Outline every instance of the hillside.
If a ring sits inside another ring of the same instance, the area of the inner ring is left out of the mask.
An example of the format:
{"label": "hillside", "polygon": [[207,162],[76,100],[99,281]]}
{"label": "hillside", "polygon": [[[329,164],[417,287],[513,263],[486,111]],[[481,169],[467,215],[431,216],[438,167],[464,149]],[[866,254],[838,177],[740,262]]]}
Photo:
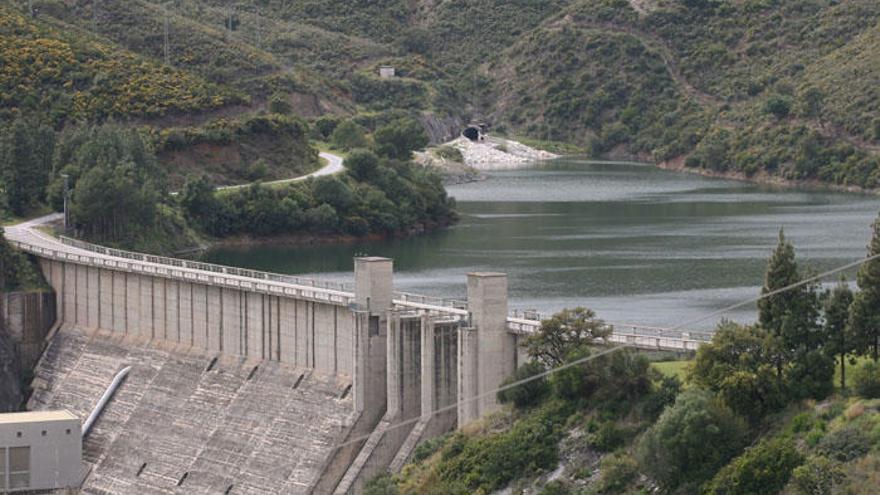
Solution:
{"label": "hillside", "polygon": [[741,176],[769,175],[799,181],[817,181],[872,189],[878,186],[880,135],[877,91],[880,5],[864,0],[843,1],[767,2],[660,1],[640,14],[625,0],[589,0],[574,3],[503,52],[490,66],[497,87],[493,114],[515,132],[542,138],[580,142],[597,154],[629,154],[675,165]]}
{"label": "hillside", "polygon": [[6,7],[0,7],[0,93],[0,117],[7,119],[20,114],[42,113],[54,125],[69,120],[100,120],[108,118],[155,117],[175,113],[198,112],[246,102],[246,95],[214,84],[195,75],[161,66],[135,53],[117,49],[110,45],[33,21]]}
{"label": "hillside", "polygon": [[[19,0],[3,19],[3,119],[36,113],[59,129],[71,121],[101,122],[109,118],[149,128],[151,133],[178,132],[207,135],[218,120],[248,119],[262,112],[286,112],[310,120],[313,138],[327,139],[331,130],[313,131],[319,117],[352,118],[369,132],[399,116],[415,116],[430,128],[432,140],[455,134],[456,126],[472,118],[490,120],[500,132],[536,139],[573,143],[597,157],[636,157],[680,169],[762,180],[829,183],[843,187],[873,189],[880,185],[880,59],[880,5],[870,0],[807,0],[802,2],[687,0],[582,0],[466,2],[455,0],[357,2],[300,0],[285,2],[181,0],[167,6],[147,0],[101,2],[36,0],[37,16],[23,16],[28,2]],[[272,179],[309,160],[298,154],[289,165],[280,158],[298,145],[277,142],[278,135],[248,136],[249,142],[231,142],[214,149],[203,142],[190,149],[157,150],[171,177],[204,171],[220,183],[242,182],[265,163]],[[380,80],[375,70],[382,64],[393,64],[399,77]]]}

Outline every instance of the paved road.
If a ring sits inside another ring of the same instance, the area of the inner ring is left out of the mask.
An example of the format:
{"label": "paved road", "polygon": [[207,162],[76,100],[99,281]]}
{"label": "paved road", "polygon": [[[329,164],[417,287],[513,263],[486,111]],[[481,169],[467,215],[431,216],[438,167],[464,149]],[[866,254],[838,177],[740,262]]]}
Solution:
{"label": "paved road", "polygon": [[[310,178],[337,174],[344,170],[343,162],[343,158],[337,155],[325,152],[321,152],[319,156],[327,161],[327,165],[312,173],[293,178],[277,180],[262,183],[266,185],[281,184],[300,181]],[[241,184],[243,185],[224,186],[216,188],[219,190],[233,190],[249,186],[251,184]]]}

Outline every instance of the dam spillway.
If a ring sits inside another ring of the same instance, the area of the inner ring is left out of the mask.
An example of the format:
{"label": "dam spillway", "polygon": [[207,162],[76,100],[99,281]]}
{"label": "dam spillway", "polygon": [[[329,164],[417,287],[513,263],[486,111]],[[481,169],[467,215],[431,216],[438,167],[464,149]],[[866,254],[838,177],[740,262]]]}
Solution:
{"label": "dam spillway", "polygon": [[321,475],[330,451],[352,424],[352,399],[343,395],[350,383],[275,362],[224,356],[214,362],[215,354],[188,346],[151,343],[148,339],[102,330],[64,327],[55,335],[36,370],[31,409],[67,409],[83,418],[88,415],[95,401],[121,366],[132,366],[132,371],[83,444],[87,474],[84,493],[224,493],[231,487],[230,493],[307,493]]}

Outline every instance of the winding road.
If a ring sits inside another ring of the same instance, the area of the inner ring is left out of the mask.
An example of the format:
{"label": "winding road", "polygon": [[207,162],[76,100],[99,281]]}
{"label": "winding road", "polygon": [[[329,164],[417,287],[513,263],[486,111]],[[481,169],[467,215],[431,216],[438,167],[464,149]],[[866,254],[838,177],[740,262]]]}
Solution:
{"label": "winding road", "polygon": [[[344,159],[337,155],[326,152],[320,152],[319,156],[328,162],[326,165],[314,172],[301,176],[293,178],[276,180],[262,183],[264,185],[276,185],[306,180],[306,179],[316,177],[332,175],[342,172],[344,169],[343,163]],[[218,187],[217,190],[233,190],[249,186],[251,183],[246,184]]]}
{"label": "winding road", "polygon": [[[63,220],[63,213],[53,213],[26,221],[4,228],[5,237],[20,247],[24,245],[37,246],[47,249],[54,249],[84,255],[94,255],[95,253],[64,244],[57,238],[42,231],[37,227]],[[326,165],[311,173],[296,177],[263,183],[269,185],[301,181],[309,178],[332,175],[342,172],[344,168],[342,157],[328,152],[320,152],[319,156],[327,161]],[[249,186],[250,184],[227,186],[216,188],[220,190],[231,190]]]}

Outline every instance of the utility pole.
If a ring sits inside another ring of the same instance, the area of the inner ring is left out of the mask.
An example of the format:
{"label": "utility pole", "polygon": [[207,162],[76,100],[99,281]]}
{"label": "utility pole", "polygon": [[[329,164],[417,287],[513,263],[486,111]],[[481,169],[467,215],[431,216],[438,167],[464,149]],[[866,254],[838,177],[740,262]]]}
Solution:
{"label": "utility pole", "polygon": [[256,27],[256,44],[258,48],[262,48],[261,24],[260,26],[261,14],[259,4],[257,0],[255,0],[255,5]]}
{"label": "utility pole", "polygon": [[163,4],[164,16],[164,62],[166,66],[170,66],[169,34],[169,17],[168,8],[167,4]]}
{"label": "utility pole", "polygon": [[231,38],[231,34],[233,26],[233,16],[232,18],[233,8],[230,0],[227,4],[226,29],[226,36],[227,40]]}
{"label": "utility pole", "polygon": [[63,200],[64,231],[66,235],[69,230],[70,221],[69,206],[69,174],[60,174],[64,181]]}

